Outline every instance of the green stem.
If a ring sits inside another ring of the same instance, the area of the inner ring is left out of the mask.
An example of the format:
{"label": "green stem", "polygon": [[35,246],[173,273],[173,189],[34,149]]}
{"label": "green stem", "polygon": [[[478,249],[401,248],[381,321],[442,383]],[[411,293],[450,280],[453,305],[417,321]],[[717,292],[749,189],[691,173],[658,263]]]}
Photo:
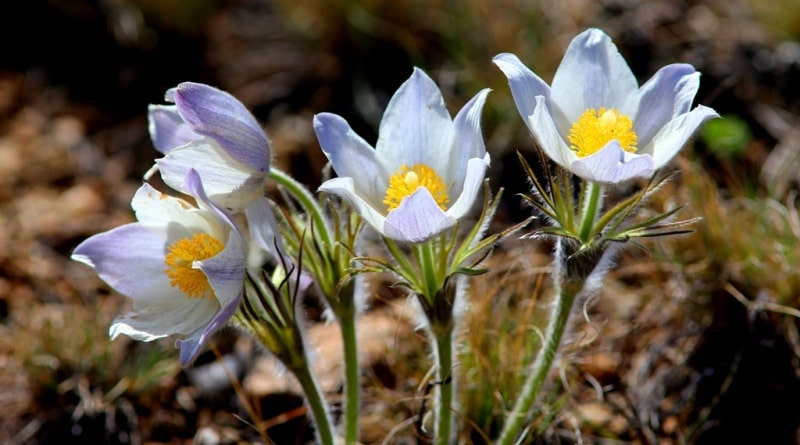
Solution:
{"label": "green stem", "polygon": [[307,212],[309,212],[315,225],[315,231],[316,235],[321,237],[321,242],[327,245],[332,245],[331,236],[322,211],[320,206],[306,187],[299,183],[286,173],[272,167],[269,177],[287,189],[292,196],[296,198]]}
{"label": "green stem", "polygon": [[310,371],[307,360],[304,359],[297,362],[290,368],[292,372],[298,380],[303,390],[308,405],[311,411],[315,426],[316,426],[318,442],[322,445],[334,445],[334,438],[331,423],[323,396],[317,383]]}
{"label": "green stem", "polygon": [[359,428],[358,422],[359,414],[359,393],[360,389],[359,380],[359,369],[355,320],[354,310],[351,310],[349,316],[346,314],[340,314],[339,319],[340,328],[343,340],[345,375],[345,407],[344,411],[345,423],[345,445],[357,444]]}
{"label": "green stem", "polygon": [[558,351],[577,293],[572,286],[567,286],[569,291],[561,290],[559,294],[545,334],[544,343],[533,365],[532,370],[525,382],[520,394],[515,403],[514,407],[510,413],[496,445],[510,445],[516,443],[520,430],[527,419],[543,385],[546,380]]}
{"label": "green stem", "polygon": [[437,362],[436,367],[436,382],[438,389],[438,399],[434,406],[434,417],[436,424],[434,431],[434,445],[448,445],[456,441],[451,441],[453,425],[452,421],[453,405],[453,388],[455,380],[451,374],[453,367],[453,332],[452,323],[447,326],[433,326],[432,330],[435,337]]}
{"label": "green stem", "polygon": [[582,242],[585,243],[589,241],[592,234],[592,230],[599,206],[601,191],[602,193],[602,186],[593,182],[588,182],[588,196],[586,199],[584,208],[581,217],[581,225],[579,234]]}
{"label": "green stem", "polygon": [[419,248],[419,256],[421,272],[424,282],[423,294],[428,301],[428,305],[434,305],[436,294],[442,286],[438,277],[437,266],[435,258],[435,240],[429,240],[414,248]]}

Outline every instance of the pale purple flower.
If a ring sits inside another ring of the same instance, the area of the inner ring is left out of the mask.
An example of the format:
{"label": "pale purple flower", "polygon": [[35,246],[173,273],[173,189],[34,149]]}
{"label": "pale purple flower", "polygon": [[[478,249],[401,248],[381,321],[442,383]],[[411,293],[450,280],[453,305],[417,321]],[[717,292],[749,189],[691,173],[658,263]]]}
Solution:
{"label": "pale purple flower", "polygon": [[489,89],[482,90],[465,105],[453,120],[446,109],[442,95],[435,83],[422,71],[415,68],[409,79],[401,85],[390,101],[382,119],[375,149],[355,133],[343,118],[335,114],[323,113],[314,116],[314,128],[322,149],[338,176],[323,183],[319,190],[337,195],[351,204],[360,215],[381,234],[392,239],[408,242],[421,242],[451,227],[471,209],[490,162],[481,133],[480,116]]}
{"label": "pale purple flower", "polygon": [[196,170],[202,179],[204,187],[211,201],[225,208],[238,210],[246,207],[255,199],[263,195],[263,187],[268,175],[270,166],[270,146],[266,135],[255,118],[240,101],[228,93],[204,84],[185,82],[167,91],[165,100],[175,105],[150,105],[148,110],[149,130],[155,148],[166,156],[156,161],[163,180],[171,187],[182,192],[183,180],[189,170]]}
{"label": "pale purple flower", "polygon": [[690,109],[698,89],[700,74],[689,64],[673,64],[663,67],[641,87],[608,35],[598,29],[590,29],[575,37],[570,44],[550,86],[524,65],[515,55],[508,53],[499,54],[493,60],[507,77],[515,103],[523,119],[539,145],[553,161],[584,179],[605,184],[621,183],[636,178],[648,178],[672,159],[702,123],[719,115],[712,109],[701,105]]}
{"label": "pale purple flower", "polygon": [[108,331],[112,339],[122,334],[141,341],[149,341],[173,335],[183,336],[175,345],[180,348],[181,363],[186,364],[193,360],[208,337],[227,323],[237,308],[243,294],[247,249],[245,241],[228,215],[208,200],[197,173],[190,169],[183,188],[197,199],[198,208],[181,199],[162,194],[147,184],[141,186],[131,202],[138,222],[127,224],[89,238],[80,244],[73,253],[72,258],[93,267],[101,278],[114,289],[134,300],[132,311],[116,319]]}

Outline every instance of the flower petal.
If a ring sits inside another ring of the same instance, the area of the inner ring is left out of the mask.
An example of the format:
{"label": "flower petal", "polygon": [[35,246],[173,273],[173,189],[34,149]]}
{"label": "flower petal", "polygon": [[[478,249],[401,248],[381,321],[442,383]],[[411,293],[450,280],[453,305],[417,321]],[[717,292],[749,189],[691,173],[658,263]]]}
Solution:
{"label": "flower petal", "polygon": [[[356,191],[353,178],[349,177],[338,177],[327,180],[319,187],[319,191],[333,194],[347,201],[360,216],[378,232],[384,235],[384,227],[385,217]],[[383,209],[385,205],[381,204]]]}
{"label": "flower petal", "polygon": [[208,208],[215,213],[218,218],[227,225],[229,232],[225,248],[214,256],[205,260],[199,261],[191,267],[200,269],[206,276],[217,298],[222,306],[227,305],[237,295],[241,293],[244,286],[244,276],[246,267],[247,245],[231,217],[225,212],[211,203],[206,195],[203,184],[198,173],[194,170],[190,170],[185,179],[184,187],[191,195],[195,197],[199,205]]}
{"label": "flower petal", "polygon": [[672,64],[662,68],[649,80],[642,87],[639,92],[640,97],[639,109],[634,118],[634,130],[637,134],[640,146],[645,146],[660,129],[676,116],[689,112],[691,106],[699,86],[700,73],[696,72],[693,66],[686,64]]}
{"label": "flower petal", "polygon": [[169,227],[167,239],[173,240],[187,236],[197,232],[216,232],[216,225],[212,223],[204,212],[199,211],[186,201],[160,192],[145,182],[137,191],[132,200],[131,204],[137,219],[143,226],[160,227]]}
{"label": "flower petal", "polygon": [[379,127],[379,136],[376,146],[376,160],[392,173],[403,165],[411,166],[423,163],[437,171],[441,171],[440,167],[445,165],[450,158],[449,150],[453,147],[447,143],[452,140],[453,124],[439,89],[429,76],[415,67],[411,77],[401,85],[388,104]]}
{"label": "flower petal", "polygon": [[253,116],[241,102],[228,93],[204,84],[187,82],[179,84],[174,93],[174,99],[181,116],[197,133],[216,140],[232,158],[257,171],[264,173],[268,173],[270,158],[270,149],[268,140],[262,128]]}
{"label": "flower petal", "polygon": [[238,307],[242,297],[241,293],[229,303],[221,308],[221,309],[213,318],[210,322],[191,334],[186,339],[176,341],[175,347],[180,349],[180,361],[183,366],[187,365],[195,359],[200,351],[201,346],[205,343],[210,336],[226,325],[229,320],[233,315]]}
{"label": "flower petal", "polygon": [[181,146],[193,140],[200,139],[202,136],[194,132],[191,127],[182,119],[175,105],[149,105],[148,110],[148,129],[154,146],[160,153],[165,154],[174,148]]}
{"label": "flower petal", "polygon": [[388,172],[376,159],[376,150],[354,132],[345,119],[337,115],[329,113],[320,113],[313,118],[314,129],[322,149],[338,176],[353,178],[355,189],[375,206],[379,205],[388,186],[388,178],[392,172]]}
{"label": "flower petal", "polygon": [[653,158],[648,155],[637,155],[624,151],[617,140],[612,140],[603,148],[591,155],[574,161],[569,168],[573,173],[585,179],[602,184],[619,184],[637,178],[649,178],[654,172]]}
{"label": "flower petal", "polygon": [[545,83],[542,79],[521,62],[516,55],[509,53],[501,53],[494,57],[493,61],[504,74],[507,77],[512,96],[520,114],[525,120],[532,115],[536,105],[536,96],[542,96],[546,99],[550,99],[550,86]]}
{"label": "flower petal", "polygon": [[[467,163],[475,158],[482,159],[486,156],[486,151],[480,123],[481,115],[489,89],[484,89],[471,99],[459,112],[454,119],[455,145],[448,163],[447,168],[439,172],[446,186],[451,199],[461,195],[467,170]],[[488,165],[488,155],[486,159]]]}
{"label": "flower petal", "polygon": [[527,124],[540,147],[550,159],[566,169],[577,157],[573,151],[569,148],[556,125],[550,110],[552,104],[548,103],[544,97],[540,96],[535,100],[537,104],[534,109],[533,115],[527,119]]}
{"label": "flower petal", "polygon": [[669,162],[686,143],[701,124],[710,119],[719,117],[716,111],[708,107],[700,105],[690,112],[679,116],[668,122],[653,138],[652,143],[652,148],[647,147],[647,151],[653,153],[654,163],[656,169],[660,168]]}
{"label": "flower petal", "polygon": [[118,292],[143,303],[150,303],[186,297],[179,290],[170,286],[169,279],[165,273],[164,257],[165,253],[166,227],[147,227],[137,223],[130,223],[90,237],[76,247],[71,258],[94,268],[101,279]]}
{"label": "flower petal", "polygon": [[570,44],[554,76],[551,86],[551,100],[558,104],[564,112],[569,121],[574,122],[587,108],[614,108],[626,115],[633,116],[637,108],[638,82],[609,36],[599,29],[588,29],[574,38]]}
{"label": "flower petal", "polygon": [[262,195],[266,174],[253,170],[233,159],[214,141],[204,138],[173,150],[157,161],[164,182],[174,189],[185,192],[184,181],[190,169],[196,170],[199,174],[206,192],[212,202],[225,208],[234,209],[241,209],[254,199]]}
{"label": "flower petal", "polygon": [[289,257],[283,250],[283,241],[276,218],[267,198],[260,198],[252,202],[245,210],[245,214],[251,238],[260,248],[269,253],[272,258],[276,259]]}
{"label": "flower petal", "polygon": [[420,187],[413,193],[403,198],[399,206],[387,215],[384,225],[384,234],[388,237],[397,241],[415,243],[424,241],[456,224],[456,219],[445,213],[437,204],[427,188]]}
{"label": "flower petal", "polygon": [[460,192],[456,200],[446,211],[447,215],[456,219],[463,217],[471,208],[476,198],[477,193],[480,188],[485,176],[485,172],[489,164],[489,155],[485,153],[484,158],[474,158],[469,160],[465,168],[465,179]]}
{"label": "flower petal", "polygon": [[193,267],[201,270],[206,276],[220,305],[225,306],[236,298],[243,291],[246,263],[247,247],[243,238],[236,233],[232,233],[224,249],[216,255],[205,260],[197,261]]}
{"label": "flower petal", "polygon": [[136,340],[143,341],[150,341],[175,334],[187,335],[204,328],[215,316],[220,308],[216,299],[205,298],[193,299],[183,296],[181,297],[155,303],[145,304],[135,301],[133,311],[115,319],[109,330],[109,335],[112,340],[121,335],[126,335]]}

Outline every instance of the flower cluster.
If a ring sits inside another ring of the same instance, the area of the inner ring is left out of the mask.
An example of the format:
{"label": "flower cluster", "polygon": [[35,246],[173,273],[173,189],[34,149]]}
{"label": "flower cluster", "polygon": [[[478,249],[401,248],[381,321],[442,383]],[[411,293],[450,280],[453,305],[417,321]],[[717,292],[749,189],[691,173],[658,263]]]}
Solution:
{"label": "flower cluster", "polygon": [[[487,272],[479,267],[492,245],[527,224],[527,220],[496,234],[484,236],[501,195],[492,198],[485,175],[490,165],[479,120],[490,90],[482,89],[451,118],[439,88],[427,74],[416,67],[387,104],[374,147],[354,132],[345,119],[329,112],[314,115],[313,127],[321,147],[337,176],[324,182],[318,191],[329,196],[330,207],[290,176],[271,167],[270,141],[254,116],[235,97],[211,86],[187,82],[167,91],[164,104],[149,107],[149,130],[154,146],[163,155],[145,176],[146,181],[158,171],[164,183],[186,199],[160,192],[145,181],[131,201],[137,221],[90,237],[76,248],[72,258],[91,266],[113,289],[133,299],[132,311],[114,320],[109,332],[112,339],[122,334],[143,342],[176,335],[181,364],[193,362],[210,336],[228,323],[248,331],[298,379],[305,393],[322,444],[335,443],[326,403],[308,366],[299,299],[306,289],[313,288],[341,328],[345,362],[344,442],[350,444],[358,442],[359,379],[355,322],[366,296],[354,277],[369,271],[391,272],[414,299],[431,342],[437,386],[433,414],[434,444],[453,443],[456,381],[450,373],[456,366],[456,332],[463,311],[464,285],[469,276]],[[608,242],[669,233],[691,221],[665,222],[677,209],[641,222],[631,222],[633,213],[664,179],[655,177],[703,123],[717,114],[703,105],[691,108],[699,83],[699,74],[689,64],[666,65],[641,87],[607,34],[592,28],[574,38],[549,86],[511,54],[498,54],[493,60],[507,78],[519,112],[543,154],[544,178],[538,178],[522,157],[534,188],[526,198],[551,223],[536,234],[558,238],[554,271],[557,303],[540,353],[501,433],[499,444],[514,444],[551,366],[575,300],[591,291],[611,262]],[[604,207],[602,188],[645,179],[640,191],[613,206]],[[368,226],[380,234],[388,258],[364,257],[360,252],[361,229]],[[265,196],[265,182],[273,180],[289,203]],[[483,187],[483,210],[474,222],[467,217]],[[572,173],[581,179],[580,191],[575,194]]]}
{"label": "flower cluster", "polygon": [[197,356],[203,343],[211,334],[225,325],[236,310],[243,295],[248,246],[242,231],[228,212],[245,208],[258,200],[269,168],[270,150],[266,136],[254,118],[241,103],[228,93],[206,85],[184,82],[166,93],[166,100],[176,105],[152,105],[149,110],[150,130],[155,147],[166,156],[156,162],[164,182],[176,190],[195,198],[193,203],[161,193],[145,182],[133,198],[132,205],[138,221],[89,238],[75,249],[73,258],[94,267],[100,277],[116,290],[134,300],[133,311],[114,321],[109,332],[112,338],[124,334],[138,340],[149,341],[176,334],[183,336],[176,344],[181,350],[181,362],[186,365]]}

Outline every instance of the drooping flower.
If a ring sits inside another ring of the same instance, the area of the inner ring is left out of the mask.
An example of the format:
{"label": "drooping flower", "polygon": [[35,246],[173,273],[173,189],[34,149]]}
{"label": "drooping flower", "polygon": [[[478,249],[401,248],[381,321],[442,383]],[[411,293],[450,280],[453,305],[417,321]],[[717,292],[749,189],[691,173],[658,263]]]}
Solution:
{"label": "drooping flower", "polygon": [[113,288],[133,300],[133,311],[115,319],[109,331],[112,340],[122,334],[141,341],[149,341],[173,335],[184,336],[175,345],[180,348],[181,363],[187,364],[195,357],[209,336],[226,324],[236,309],[243,293],[247,249],[245,241],[227,214],[208,201],[197,173],[190,169],[183,188],[197,199],[197,208],[186,201],[160,193],[148,184],[141,185],[131,202],[138,221],[89,237],[74,250],[72,259],[93,267],[101,278]]}
{"label": "drooping flower", "polygon": [[343,118],[335,114],[323,113],[314,116],[314,128],[322,149],[338,176],[323,183],[320,190],[337,195],[350,203],[371,226],[388,238],[408,242],[421,242],[451,227],[471,208],[490,162],[480,130],[480,114],[489,90],[483,89],[465,105],[453,120],[446,109],[442,95],[435,83],[420,69],[415,68],[409,79],[401,85],[390,101],[382,119],[375,149],[355,133]]}
{"label": "drooping flower", "polygon": [[185,82],[167,91],[165,100],[175,105],[150,105],[148,111],[149,129],[155,148],[166,156],[156,161],[163,179],[171,187],[182,192],[183,180],[190,169],[196,170],[202,179],[205,190],[212,202],[229,209],[243,209],[263,193],[263,186],[270,169],[270,145],[265,133],[255,118],[240,101],[228,93],[204,84]]}
{"label": "drooping flower", "polygon": [[702,123],[718,115],[713,109],[700,105],[690,110],[699,85],[700,74],[689,64],[671,64],[662,68],[640,88],[636,79],[608,35],[598,29],[589,29],[575,37],[570,44],[550,86],[530,70],[513,54],[501,53],[492,60],[508,78],[513,98],[523,119],[539,145],[553,161],[584,179],[605,184],[621,183],[636,178],[647,178],[673,158]]}

